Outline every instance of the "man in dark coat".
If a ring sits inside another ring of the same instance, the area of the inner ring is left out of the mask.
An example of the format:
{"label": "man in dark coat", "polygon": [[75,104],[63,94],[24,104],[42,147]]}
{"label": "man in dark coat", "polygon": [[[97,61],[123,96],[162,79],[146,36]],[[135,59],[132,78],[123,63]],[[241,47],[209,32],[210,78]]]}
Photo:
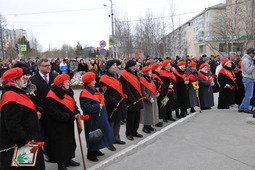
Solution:
{"label": "man in dark coat", "polygon": [[189,103],[188,88],[189,80],[188,76],[184,72],[186,68],[186,62],[180,61],[182,62],[177,63],[177,65],[173,71],[177,79],[177,85],[178,103],[179,109],[181,110],[180,115],[182,117],[186,117],[184,116],[188,115],[187,110],[188,107],[189,109]]}
{"label": "man in dark coat", "polygon": [[[99,88],[102,94],[103,93],[102,88],[103,87],[107,87],[107,89],[104,94],[106,101],[106,107],[110,124],[112,128],[115,139],[115,143],[118,144],[125,144],[125,142],[120,139],[119,131],[120,129],[123,112],[127,108],[123,108],[123,104],[125,104],[124,95],[122,85],[120,81],[118,79],[118,74],[116,73],[117,69],[116,60],[108,60],[106,64],[106,74],[102,76],[101,77],[99,83]],[[107,149],[113,150],[116,150],[114,146],[112,146]]]}
{"label": "man in dark coat", "polygon": [[[51,73],[51,65],[49,60],[45,58],[41,58],[37,63],[38,68],[38,72],[33,76],[30,79],[31,82],[35,85],[36,85],[38,93],[38,97],[41,98],[42,101],[45,109],[45,105],[46,95],[50,89],[50,85],[53,83],[54,79],[56,76]],[[47,152],[47,135],[45,135],[46,129],[47,119],[47,115],[44,110],[42,113],[42,116],[40,120],[41,126],[42,136],[45,141],[44,154],[45,161],[49,161],[49,158]]]}
{"label": "man in dark coat", "polygon": [[124,92],[128,97],[126,101],[127,101],[127,112],[126,129],[126,133],[127,139],[132,140],[134,140],[132,136],[139,137],[143,137],[142,135],[137,132],[137,131],[139,127],[140,119],[140,110],[143,108],[142,97],[141,85],[138,77],[136,71],[137,65],[136,61],[130,60],[126,63],[126,65],[125,70],[122,71],[120,75],[121,75],[121,81],[123,86],[123,90]]}

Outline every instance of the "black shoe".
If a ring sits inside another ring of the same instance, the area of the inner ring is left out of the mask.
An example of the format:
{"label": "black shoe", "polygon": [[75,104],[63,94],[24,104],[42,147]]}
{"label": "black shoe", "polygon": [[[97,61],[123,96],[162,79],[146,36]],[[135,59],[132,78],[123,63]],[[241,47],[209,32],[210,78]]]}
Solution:
{"label": "black shoe", "polygon": [[177,121],[173,118],[169,118],[169,120],[173,121]]}
{"label": "black shoe", "polygon": [[115,141],[115,144],[119,144],[122,145],[126,144],[126,142],[119,140],[120,141]]}
{"label": "black shoe", "polygon": [[164,120],[162,121],[167,123],[169,121],[166,119],[162,119]]}
{"label": "black shoe", "polygon": [[99,161],[97,157],[93,155],[89,156],[91,155],[87,155],[87,159],[91,161],[95,162]]}
{"label": "black shoe", "polygon": [[244,110],[238,110],[238,112],[244,112]]}
{"label": "black shoe", "polygon": [[163,127],[163,123],[162,122],[160,122],[154,125],[157,127]]}
{"label": "black shoe", "polygon": [[58,163],[58,170],[68,170],[65,164],[63,163]]}
{"label": "black shoe", "polygon": [[66,165],[67,167],[70,166],[79,166],[80,164],[80,163],[75,161],[71,159],[72,160],[66,161]]}
{"label": "black shoe", "polygon": [[132,140],[134,140],[133,136],[126,136],[128,140],[134,141]]}
{"label": "black shoe", "polygon": [[103,153],[99,150],[98,150],[96,151],[95,152],[96,156],[102,156],[106,154]]}
{"label": "black shoe", "polygon": [[135,137],[142,138],[144,136],[138,133],[134,134],[136,135],[132,135]]}
{"label": "black shoe", "polygon": [[156,131],[156,129],[150,126],[148,126],[148,129],[151,131]]}
{"label": "black shoe", "polygon": [[143,132],[150,134],[151,132],[147,127],[143,127],[142,131],[143,129]]}
{"label": "black shoe", "polygon": [[116,151],[116,148],[112,145],[108,146],[107,148],[112,151]]}
{"label": "black shoe", "polygon": [[191,113],[197,112],[196,111],[193,106],[190,110],[190,114]]}

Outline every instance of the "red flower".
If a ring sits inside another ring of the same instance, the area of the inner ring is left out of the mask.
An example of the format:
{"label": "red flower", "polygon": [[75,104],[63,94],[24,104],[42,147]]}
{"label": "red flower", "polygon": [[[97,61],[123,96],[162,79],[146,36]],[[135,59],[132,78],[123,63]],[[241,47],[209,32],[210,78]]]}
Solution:
{"label": "red flower", "polygon": [[146,96],[142,98],[147,99],[149,98],[149,95]]}
{"label": "red flower", "polygon": [[40,145],[37,147],[43,147],[45,143],[46,142],[36,142]]}
{"label": "red flower", "polygon": [[80,119],[83,120],[88,120],[89,119],[89,115],[88,114],[86,115],[80,115]]}
{"label": "red flower", "polygon": [[125,94],[123,94],[123,98],[127,99],[129,97]]}
{"label": "red flower", "polygon": [[104,86],[100,88],[104,91],[108,90],[107,89],[107,88],[108,87]]}
{"label": "red flower", "polygon": [[168,92],[172,92],[173,90],[172,89],[168,89]]}

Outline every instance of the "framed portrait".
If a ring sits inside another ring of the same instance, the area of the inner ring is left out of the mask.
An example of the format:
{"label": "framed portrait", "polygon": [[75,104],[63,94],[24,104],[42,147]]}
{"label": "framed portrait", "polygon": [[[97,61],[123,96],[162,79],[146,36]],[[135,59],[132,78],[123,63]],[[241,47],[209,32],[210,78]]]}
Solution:
{"label": "framed portrait", "polygon": [[38,145],[31,145],[33,146],[23,147],[16,147],[14,150],[12,161],[11,167],[12,166],[35,166],[37,157],[38,149]]}

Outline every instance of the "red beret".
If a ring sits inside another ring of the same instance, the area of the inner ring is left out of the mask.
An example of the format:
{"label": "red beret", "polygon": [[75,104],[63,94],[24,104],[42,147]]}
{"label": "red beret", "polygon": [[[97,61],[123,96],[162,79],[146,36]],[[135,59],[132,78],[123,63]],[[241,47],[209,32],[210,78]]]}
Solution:
{"label": "red beret", "polygon": [[70,80],[70,78],[68,74],[61,74],[57,76],[54,80],[54,84],[57,86],[58,86],[63,82],[67,80]]}
{"label": "red beret", "polygon": [[201,64],[199,68],[200,69],[202,69],[207,66],[209,67],[210,65],[206,63],[202,64]]}
{"label": "red beret", "polygon": [[143,67],[141,71],[143,72],[147,72],[152,70],[152,68],[148,66],[144,66],[146,67]]}
{"label": "red beret", "polygon": [[188,64],[189,67],[196,66],[198,64],[195,62],[190,62],[192,63]]}
{"label": "red beret", "polygon": [[4,74],[2,76],[2,80],[8,80],[17,78],[23,75],[23,69],[21,68],[13,68],[11,69],[10,69],[4,72]]}
{"label": "red beret", "polygon": [[158,69],[157,68],[161,65],[159,63],[155,63],[151,66],[152,70]]}
{"label": "red beret", "polygon": [[182,61],[178,63],[177,62],[177,66],[179,66],[186,65],[186,62]]}
{"label": "red beret", "polygon": [[162,67],[166,67],[170,62],[170,60],[166,60],[162,63]]}
{"label": "red beret", "polygon": [[89,83],[95,79],[96,78],[96,74],[92,72],[88,72],[84,74],[82,78],[83,83]]}
{"label": "red beret", "polygon": [[228,59],[226,59],[222,61],[222,66],[226,65],[228,62],[232,62]]}

